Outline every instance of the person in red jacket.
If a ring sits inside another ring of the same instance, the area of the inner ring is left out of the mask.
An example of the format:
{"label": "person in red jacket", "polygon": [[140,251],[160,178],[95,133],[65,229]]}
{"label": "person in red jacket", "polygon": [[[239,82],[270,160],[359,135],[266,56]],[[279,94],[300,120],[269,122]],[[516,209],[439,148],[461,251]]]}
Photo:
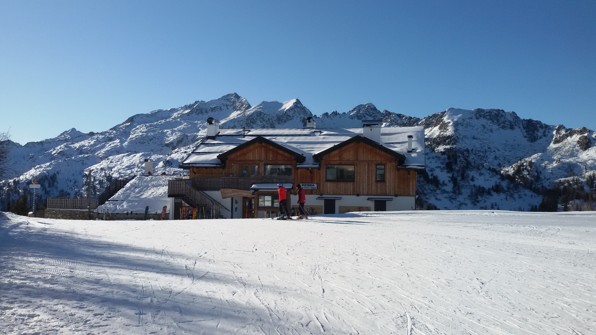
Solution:
{"label": "person in red jacket", "polygon": [[298,191],[298,199],[299,219],[308,219],[308,216],[305,208],[305,204],[306,198],[305,191],[300,184],[297,185]]}
{"label": "person in red jacket", "polygon": [[287,193],[286,188],[282,185],[284,184],[278,184],[278,199],[280,210],[280,219],[291,219],[291,217],[288,211],[287,206]]}

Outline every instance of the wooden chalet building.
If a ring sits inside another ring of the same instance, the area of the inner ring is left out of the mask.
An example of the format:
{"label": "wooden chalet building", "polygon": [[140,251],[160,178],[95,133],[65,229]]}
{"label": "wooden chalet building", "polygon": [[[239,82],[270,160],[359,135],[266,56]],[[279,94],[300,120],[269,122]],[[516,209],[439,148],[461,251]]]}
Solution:
{"label": "wooden chalet building", "polygon": [[424,169],[424,127],[381,127],[381,121],[363,121],[363,128],[349,129],[317,129],[313,120],[309,119],[304,129],[220,129],[211,118],[203,138],[194,151],[181,163],[181,167],[189,171],[187,178],[169,181],[168,195],[175,198],[175,217],[179,218],[192,211],[193,217],[228,218],[274,217],[278,215],[277,184],[282,182],[292,195],[290,205],[296,210],[296,186],[299,182],[307,190],[306,208],[313,214],[329,214],[353,211],[382,211],[411,210],[415,208],[416,183],[417,171]]}

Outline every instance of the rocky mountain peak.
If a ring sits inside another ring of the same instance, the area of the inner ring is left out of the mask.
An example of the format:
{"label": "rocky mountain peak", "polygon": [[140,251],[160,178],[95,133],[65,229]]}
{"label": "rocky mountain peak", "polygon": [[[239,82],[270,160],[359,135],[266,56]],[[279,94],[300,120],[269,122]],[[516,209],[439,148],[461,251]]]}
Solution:
{"label": "rocky mountain peak", "polygon": [[552,142],[555,145],[560,144],[569,139],[574,139],[579,148],[583,151],[588,150],[593,145],[592,140],[590,137],[590,132],[586,127],[575,129],[569,129],[559,124],[554,131],[554,134]]}
{"label": "rocky mountain peak", "polygon": [[378,110],[374,104],[370,103],[362,104],[357,106],[348,112],[348,114],[352,118],[359,120],[372,120],[383,119],[383,114]]}

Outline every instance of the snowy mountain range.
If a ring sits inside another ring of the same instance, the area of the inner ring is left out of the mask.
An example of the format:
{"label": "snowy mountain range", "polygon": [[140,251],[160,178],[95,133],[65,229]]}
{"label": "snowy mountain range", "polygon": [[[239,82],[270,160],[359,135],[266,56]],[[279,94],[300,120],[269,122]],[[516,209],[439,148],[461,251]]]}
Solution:
{"label": "snowy mountain range", "polygon": [[596,133],[585,128],[573,129],[545,124],[539,121],[521,119],[516,113],[493,109],[480,109],[472,110],[450,109],[421,119],[378,109],[371,103],[359,105],[347,112],[335,112],[315,115],[297,99],[284,102],[262,102],[254,106],[235,92],[214,100],[200,101],[181,107],[135,115],[106,131],[95,133],[82,133],[72,128],[54,138],[22,145],[9,141],[5,143],[9,150],[5,174],[0,182],[0,210],[6,210],[28,190],[28,186],[34,178],[41,186],[39,194],[42,201],[47,197],[79,197],[91,193],[99,196],[114,180],[129,179],[144,172],[144,161],[150,158],[155,164],[155,174],[178,175],[184,172],[177,166],[195,146],[199,139],[199,132],[206,127],[208,116],[218,120],[221,128],[302,128],[307,117],[314,117],[318,128],[358,128],[365,119],[382,119],[385,126],[403,126],[424,125],[426,137],[426,171],[419,177],[419,207],[447,209],[511,209],[515,210],[556,209],[558,205],[578,209],[590,208],[596,188]]}

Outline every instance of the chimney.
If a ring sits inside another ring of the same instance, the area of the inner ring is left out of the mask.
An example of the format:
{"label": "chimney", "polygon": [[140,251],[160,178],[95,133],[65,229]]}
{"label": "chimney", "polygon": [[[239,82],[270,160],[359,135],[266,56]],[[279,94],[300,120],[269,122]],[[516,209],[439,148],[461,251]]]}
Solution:
{"label": "chimney", "polygon": [[413,135],[409,135],[407,136],[408,140],[407,151],[409,153],[414,151],[413,148]]}
{"label": "chimney", "polygon": [[207,126],[207,138],[209,139],[213,139],[218,135],[219,131],[219,126],[212,117],[209,117],[207,120],[208,125]]}
{"label": "chimney", "polygon": [[381,127],[382,121],[380,120],[364,120],[362,121],[363,127],[363,134],[366,138],[370,139],[379,143],[381,143]]}
{"label": "chimney", "polygon": [[150,176],[153,175],[153,161],[150,159],[145,159],[144,162],[145,174],[146,176]]}
{"label": "chimney", "polygon": [[310,129],[315,129],[316,127],[316,122],[313,117],[309,116],[306,120],[306,124],[305,128]]}

